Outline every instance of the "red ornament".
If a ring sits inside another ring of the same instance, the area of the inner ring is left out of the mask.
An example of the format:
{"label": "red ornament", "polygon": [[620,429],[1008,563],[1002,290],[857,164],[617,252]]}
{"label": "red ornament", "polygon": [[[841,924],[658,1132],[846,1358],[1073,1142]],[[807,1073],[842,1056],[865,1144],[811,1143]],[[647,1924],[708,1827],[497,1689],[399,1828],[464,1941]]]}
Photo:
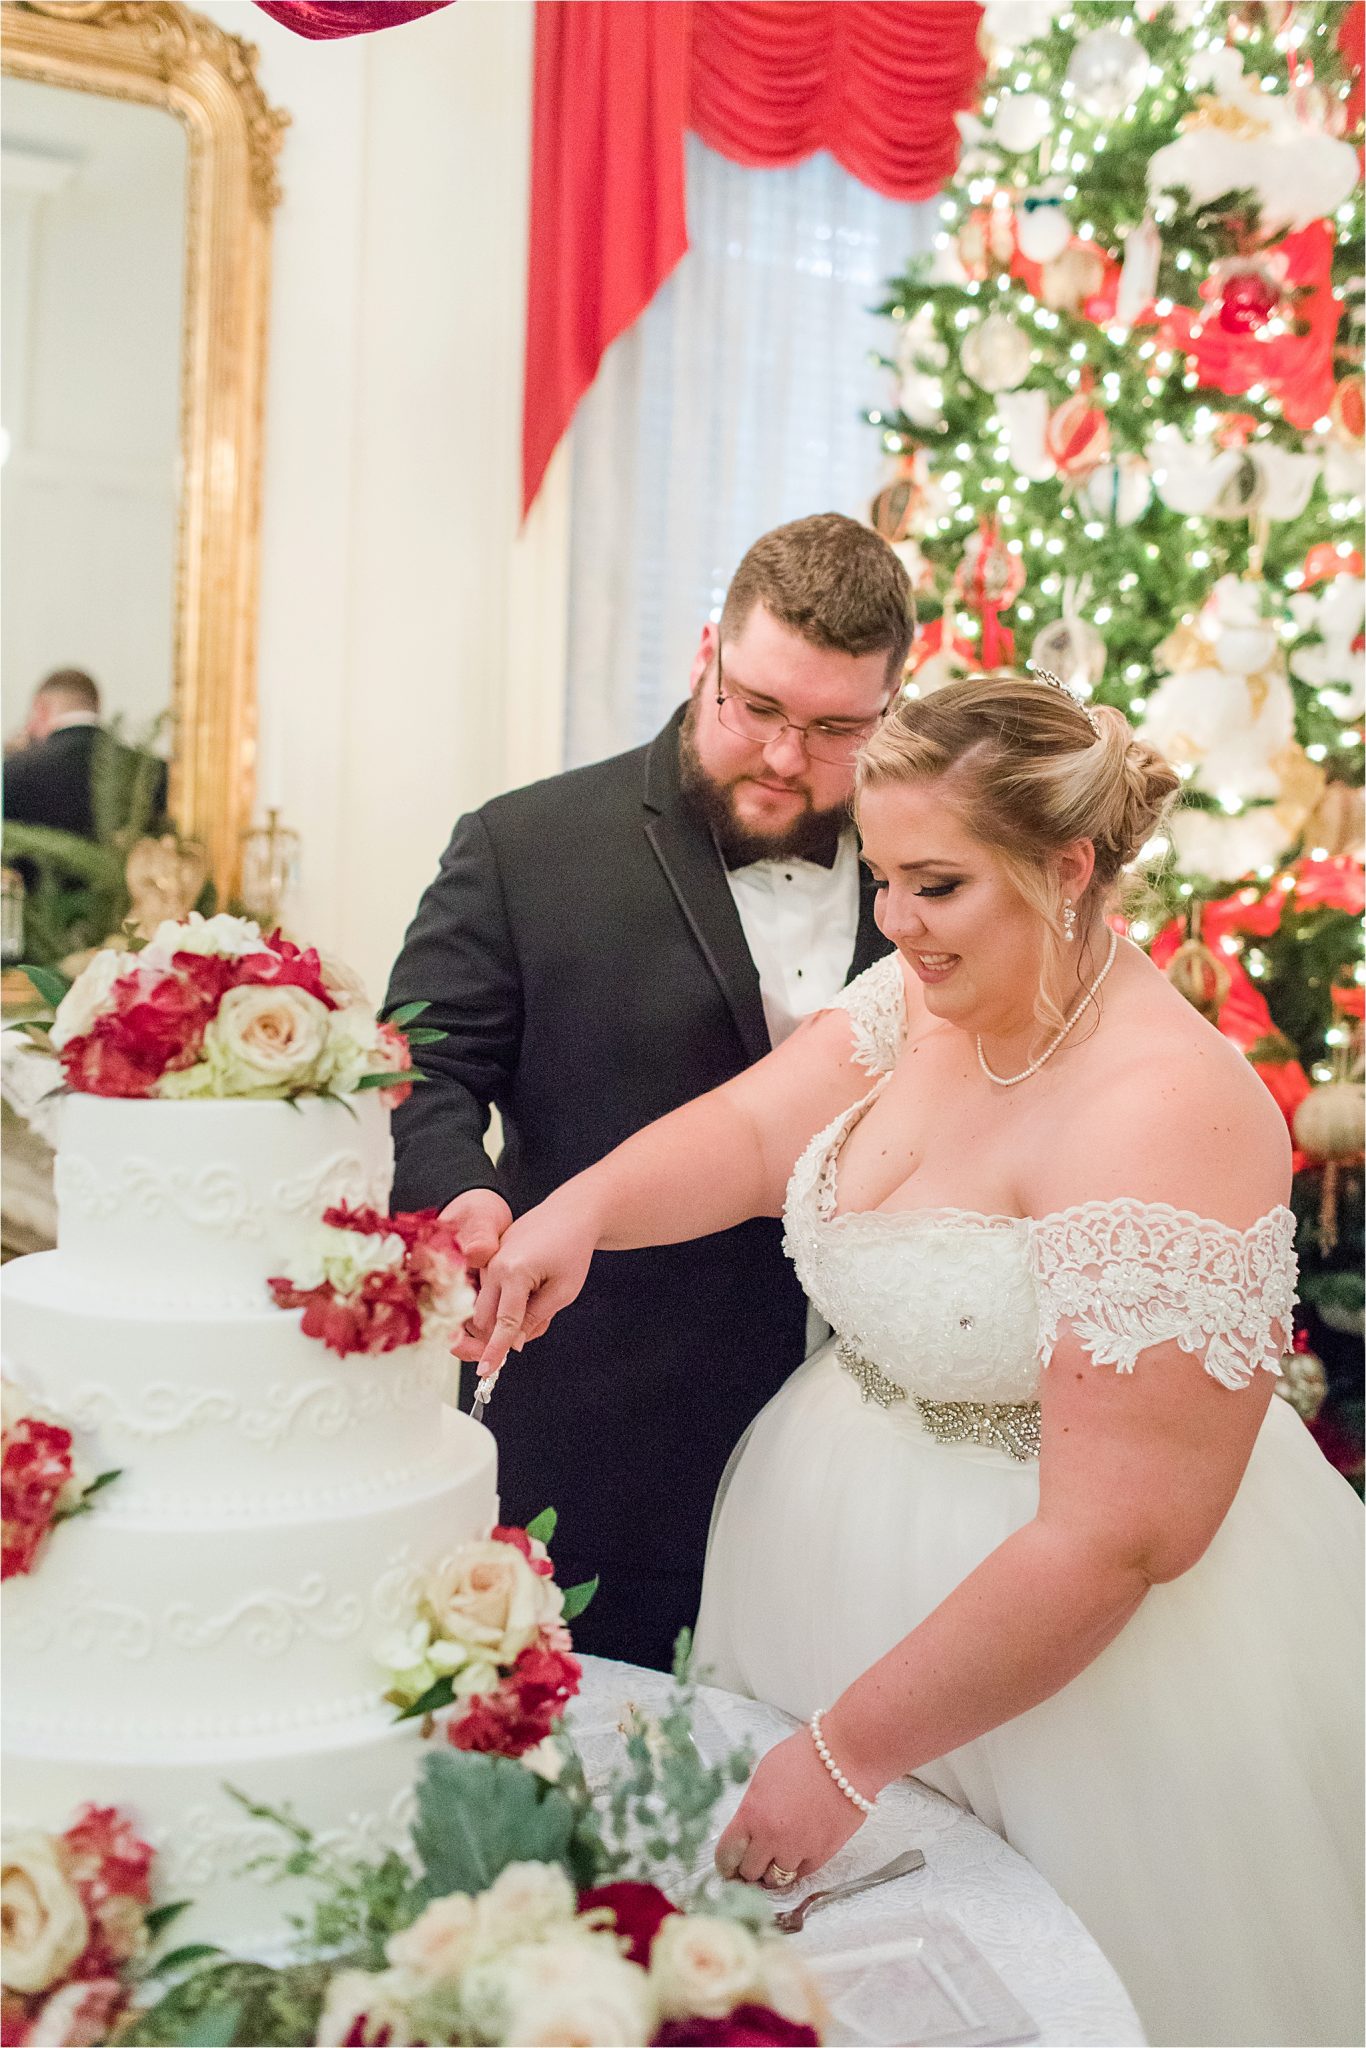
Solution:
{"label": "red ornament", "polygon": [[1086,476],[1110,456],[1110,430],[1105,414],[1092,400],[1088,391],[1084,389],[1057,406],[1050,417],[1045,432],[1045,445],[1062,476],[1075,479]]}
{"label": "red ornament", "polygon": [[1360,551],[1352,548],[1346,555],[1339,554],[1337,544],[1330,542],[1320,542],[1311,547],[1307,552],[1302,568],[1303,582],[1308,587],[1344,574],[1360,577],[1366,572],[1366,564]]}
{"label": "red ornament", "polygon": [[1270,319],[1279,302],[1279,294],[1262,272],[1251,270],[1231,276],[1224,286],[1218,314],[1219,325],[1225,332],[1244,335],[1255,333]]}

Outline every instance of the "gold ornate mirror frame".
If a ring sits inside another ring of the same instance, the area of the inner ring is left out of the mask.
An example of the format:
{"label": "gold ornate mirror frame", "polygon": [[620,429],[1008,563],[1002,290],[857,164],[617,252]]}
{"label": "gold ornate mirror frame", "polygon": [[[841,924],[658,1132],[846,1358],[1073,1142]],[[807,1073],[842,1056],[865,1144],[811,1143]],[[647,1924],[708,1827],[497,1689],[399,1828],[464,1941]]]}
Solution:
{"label": "gold ornate mirror frame", "polygon": [[252,820],[257,748],[255,657],[261,452],[271,221],[279,193],[275,163],[288,116],[269,106],[255,76],[256,49],[173,0],[4,0],[0,10],[0,69],[16,77],[164,108],[184,123],[187,139],[187,190],[170,806],[181,831],[203,844],[221,903],[237,889],[242,834]]}

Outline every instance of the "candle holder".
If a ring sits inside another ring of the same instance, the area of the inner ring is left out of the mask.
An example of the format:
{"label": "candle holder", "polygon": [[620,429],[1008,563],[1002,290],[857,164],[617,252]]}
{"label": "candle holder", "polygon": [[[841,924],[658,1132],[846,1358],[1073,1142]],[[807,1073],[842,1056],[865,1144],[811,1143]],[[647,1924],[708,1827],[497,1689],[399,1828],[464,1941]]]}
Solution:
{"label": "candle holder", "polygon": [[242,897],[248,911],[267,931],[278,925],[284,900],[299,881],[300,836],[296,831],[280,824],[280,812],[273,807],[266,810],[266,824],[243,834]]}

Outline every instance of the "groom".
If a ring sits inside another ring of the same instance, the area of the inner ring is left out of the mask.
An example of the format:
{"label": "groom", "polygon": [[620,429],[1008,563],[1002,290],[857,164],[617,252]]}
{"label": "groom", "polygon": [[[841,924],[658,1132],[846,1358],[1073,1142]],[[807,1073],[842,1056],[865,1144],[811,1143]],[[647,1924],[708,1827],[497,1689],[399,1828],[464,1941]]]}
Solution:
{"label": "groom", "polygon": [[[430,1078],[397,1113],[395,1208],[443,1207],[475,1268],[488,1262],[507,1223],[643,1125],[742,1071],[883,952],[848,810],[855,754],[897,687],[911,632],[910,582],[888,545],[853,520],[827,513],[767,533],[740,562],[717,624],[703,627],[687,701],[649,745],[497,798],[460,820],[394,966],[385,1007],[428,1001],[422,1022],[447,1034],[420,1056]],[[580,1650],[666,1668],[677,1631],[695,1619],[711,1506],[728,1457],[747,1425],[805,1355],[806,1302],[781,1249],[781,1223],[761,1218],[702,1240],[599,1258],[578,1300],[502,1374],[488,1414],[498,1439],[502,1519],[518,1523],[548,1504],[559,1510],[556,1575],[565,1585],[600,1572],[601,1592],[574,1632]],[[496,1165],[484,1149],[491,1103],[499,1109],[505,1142]]]}

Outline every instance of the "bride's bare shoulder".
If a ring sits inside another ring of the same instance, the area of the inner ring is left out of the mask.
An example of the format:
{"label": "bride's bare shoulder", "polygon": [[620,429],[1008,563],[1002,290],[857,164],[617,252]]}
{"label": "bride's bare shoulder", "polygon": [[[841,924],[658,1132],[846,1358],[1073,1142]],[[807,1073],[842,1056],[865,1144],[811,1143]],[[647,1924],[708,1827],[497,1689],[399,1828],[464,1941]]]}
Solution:
{"label": "bride's bare shoulder", "polygon": [[1111,1031],[1095,1039],[1092,1055],[1057,1129],[1057,1143],[1031,1172],[1031,1211],[1039,1215],[1083,1201],[1127,1197],[1166,1203],[1243,1226],[1288,1198],[1292,1149],[1284,1117],[1245,1055],[1155,972],[1132,984],[1123,1004],[1114,1006]]}

